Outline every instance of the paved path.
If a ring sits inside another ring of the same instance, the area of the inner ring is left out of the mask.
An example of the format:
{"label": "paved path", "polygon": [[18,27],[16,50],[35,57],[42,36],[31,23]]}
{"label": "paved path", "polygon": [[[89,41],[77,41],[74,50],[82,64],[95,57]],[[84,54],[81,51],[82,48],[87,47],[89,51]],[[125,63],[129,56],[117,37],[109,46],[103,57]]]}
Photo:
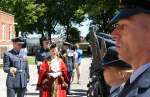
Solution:
{"label": "paved path", "polygon": [[[71,89],[71,93],[74,95],[68,95],[68,97],[86,97],[86,95],[87,87],[86,87],[88,82],[89,66],[90,66],[91,60],[90,58],[83,58],[82,61],[82,63],[80,67],[81,75],[81,84],[77,84],[76,76],[75,74],[74,81],[72,82]],[[27,92],[25,97],[39,97],[38,94],[39,96],[39,92],[35,90],[38,76],[37,74],[37,70],[35,65],[30,65],[29,70],[30,68],[30,81],[27,88]],[[6,77],[6,73],[4,73],[2,68],[0,68],[0,95],[1,95],[0,97],[6,97],[6,82],[5,84]]]}

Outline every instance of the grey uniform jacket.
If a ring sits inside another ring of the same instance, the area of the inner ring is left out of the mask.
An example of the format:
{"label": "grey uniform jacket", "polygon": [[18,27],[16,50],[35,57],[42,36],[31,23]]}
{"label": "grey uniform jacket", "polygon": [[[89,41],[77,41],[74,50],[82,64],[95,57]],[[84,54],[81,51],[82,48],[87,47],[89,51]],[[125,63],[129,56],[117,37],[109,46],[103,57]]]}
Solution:
{"label": "grey uniform jacket", "polygon": [[128,92],[126,96],[122,95],[120,96],[123,97],[150,97],[150,68],[149,68],[145,71],[143,72],[145,73],[143,73],[138,77],[136,81],[132,86],[133,86],[129,92],[129,94]]}
{"label": "grey uniform jacket", "polygon": [[[29,78],[29,70],[27,60],[24,59],[23,56],[19,55],[16,51],[16,50],[13,49],[11,50],[10,51],[5,53],[4,55],[3,62],[3,66],[4,72],[8,73],[7,75],[6,86],[12,88],[25,88],[27,85],[27,81]],[[17,70],[16,74],[14,77],[13,74],[10,73],[10,67],[15,67]]]}
{"label": "grey uniform jacket", "polygon": [[[119,94],[122,89],[124,85],[119,85],[121,86],[115,87],[111,92],[110,90],[110,95],[107,97],[118,97],[118,92]],[[111,89],[112,89],[112,88],[111,87]]]}

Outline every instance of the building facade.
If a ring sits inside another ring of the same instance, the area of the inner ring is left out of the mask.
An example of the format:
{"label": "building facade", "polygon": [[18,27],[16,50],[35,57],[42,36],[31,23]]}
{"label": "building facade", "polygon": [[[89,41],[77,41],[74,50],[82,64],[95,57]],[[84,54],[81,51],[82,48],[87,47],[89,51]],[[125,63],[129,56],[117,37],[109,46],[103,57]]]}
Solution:
{"label": "building facade", "polygon": [[0,59],[2,59],[3,55],[3,53],[7,51],[12,48],[12,45],[11,40],[14,36],[15,38],[15,32],[14,19],[14,15],[12,15],[8,13],[1,11],[0,12]]}

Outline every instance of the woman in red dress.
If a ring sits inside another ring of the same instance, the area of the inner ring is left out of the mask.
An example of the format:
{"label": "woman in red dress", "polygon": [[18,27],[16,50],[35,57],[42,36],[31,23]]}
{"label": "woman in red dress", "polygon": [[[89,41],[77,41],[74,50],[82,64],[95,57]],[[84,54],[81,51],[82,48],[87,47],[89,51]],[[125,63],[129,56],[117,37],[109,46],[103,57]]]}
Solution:
{"label": "woman in red dress", "polygon": [[68,81],[67,68],[65,64],[62,59],[61,59],[57,56],[58,54],[58,50],[56,46],[56,44],[52,44],[50,47],[50,49],[51,61],[46,61],[48,60],[43,61],[43,62],[40,68],[38,81],[37,88],[40,89],[40,97],[67,97],[66,93],[67,85]]}

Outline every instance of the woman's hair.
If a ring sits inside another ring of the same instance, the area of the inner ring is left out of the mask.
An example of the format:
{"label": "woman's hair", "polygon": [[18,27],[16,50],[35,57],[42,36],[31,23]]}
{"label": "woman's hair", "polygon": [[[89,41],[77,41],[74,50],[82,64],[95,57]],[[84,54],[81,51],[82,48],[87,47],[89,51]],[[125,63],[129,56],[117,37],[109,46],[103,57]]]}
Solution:
{"label": "woman's hair", "polygon": [[55,54],[56,52],[58,56],[59,51],[57,45],[54,43],[53,42],[50,46],[50,50],[55,49]]}
{"label": "woman's hair", "polygon": [[53,42],[50,46],[50,50],[54,48],[56,48],[56,44],[54,43]]}

